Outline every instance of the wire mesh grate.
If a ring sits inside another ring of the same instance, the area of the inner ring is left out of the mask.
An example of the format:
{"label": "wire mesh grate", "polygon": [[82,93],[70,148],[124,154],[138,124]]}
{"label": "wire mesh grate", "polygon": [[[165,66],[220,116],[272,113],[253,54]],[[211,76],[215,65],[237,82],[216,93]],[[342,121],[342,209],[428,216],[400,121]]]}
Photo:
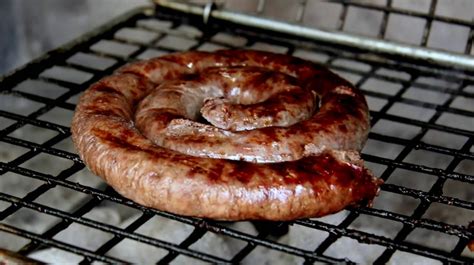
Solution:
{"label": "wire mesh grate", "polygon": [[[458,263],[473,263],[473,256],[467,246],[474,232],[470,226],[474,208],[472,188],[474,181],[473,147],[474,101],[474,77],[466,72],[435,67],[402,59],[366,53],[360,50],[313,42],[248,27],[237,27],[229,23],[212,23],[204,27],[200,17],[186,16],[165,9],[151,15],[150,10],[138,10],[122,17],[67,47],[54,51],[1,80],[0,133],[0,245],[3,237],[9,244],[1,247],[38,259],[48,255],[64,256],[66,260],[87,263],[94,261],[123,262],[146,262],[170,263],[187,263],[199,260],[214,263],[260,263],[264,260],[297,263],[329,262],[366,263],[370,262],[435,261]],[[217,222],[179,216],[143,207],[121,197],[86,169],[75,152],[70,139],[69,124],[78,97],[88,86],[127,62],[183,50],[214,50],[224,48],[248,48],[269,50],[301,57],[323,64],[363,89],[369,104],[373,127],[362,156],[374,172],[386,181],[372,208],[362,207],[351,208],[331,216],[284,223]],[[357,5],[350,1],[343,3],[344,9]],[[390,13],[395,7],[377,8]],[[77,233],[84,234],[87,240],[78,240]],[[138,251],[135,257],[130,256],[130,248]],[[261,1],[261,10],[265,10],[265,1]]]}
{"label": "wire mesh grate", "polygon": [[[240,1],[228,0],[217,2],[225,9],[277,19],[312,27],[341,31],[420,46],[434,48],[438,48],[460,53],[474,54],[472,48],[474,27],[472,11],[474,5],[467,1],[460,1],[456,3],[446,0],[401,1],[393,0],[355,1],[349,0],[330,0],[326,1],[312,0],[302,0],[290,6],[284,1]],[[371,21],[371,25],[360,23],[360,16]],[[457,43],[455,45],[443,45],[449,41]],[[272,12],[275,10],[284,10],[287,12]],[[461,8],[446,8],[453,5]],[[458,10],[453,13],[449,10]]]}

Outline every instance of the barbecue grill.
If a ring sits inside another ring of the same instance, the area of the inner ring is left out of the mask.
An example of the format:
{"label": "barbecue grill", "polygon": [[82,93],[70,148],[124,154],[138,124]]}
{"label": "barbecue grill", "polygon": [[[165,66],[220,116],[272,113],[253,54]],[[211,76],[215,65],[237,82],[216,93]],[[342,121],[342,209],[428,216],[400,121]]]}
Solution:
{"label": "barbecue grill", "polygon": [[[474,263],[474,255],[468,248],[474,238],[474,147],[474,93],[473,20],[438,12],[441,1],[427,1],[427,11],[410,9],[389,0],[380,5],[370,1],[297,1],[279,18],[265,16],[268,10],[286,6],[283,1],[261,1],[242,1],[246,9],[224,2],[202,4],[179,1],[157,1],[154,8],[142,8],[129,12],[92,32],[31,62],[0,80],[0,145],[0,237],[11,242],[5,248],[20,255],[38,258],[39,253],[65,256],[69,261],[84,262],[140,262],[127,254],[130,245],[157,263],[188,262],[237,263],[241,262],[324,263],[411,262]],[[120,196],[86,169],[72,146],[68,127],[79,95],[90,85],[128,62],[183,50],[214,50],[223,48],[248,48],[269,50],[294,55],[323,64],[352,82],[365,93],[370,107],[372,129],[362,156],[372,170],[385,181],[372,207],[352,207],[332,216],[286,222],[221,222],[180,216],[143,207]],[[323,10],[330,5],[336,13],[331,31],[316,28],[306,12],[312,4],[312,10]],[[437,27],[447,27],[468,33],[465,38],[453,39],[458,45],[451,50],[444,50],[437,46]],[[415,39],[402,39],[390,26],[403,20],[423,22]],[[349,22],[357,11],[379,18],[379,27],[364,33]],[[77,242],[77,233],[84,233],[88,242]],[[117,220],[115,212],[123,213],[128,220]],[[53,193],[62,195],[67,201],[51,198]],[[15,186],[25,187],[25,191],[16,190]],[[223,250],[214,247],[220,245],[228,246]]]}

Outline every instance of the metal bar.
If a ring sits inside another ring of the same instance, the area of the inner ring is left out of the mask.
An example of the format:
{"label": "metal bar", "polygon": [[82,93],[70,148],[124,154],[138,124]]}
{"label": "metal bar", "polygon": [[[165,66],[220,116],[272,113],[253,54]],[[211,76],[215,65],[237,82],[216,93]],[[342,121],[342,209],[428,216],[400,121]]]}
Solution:
{"label": "metal bar", "polygon": [[431,30],[432,25],[433,21],[433,18],[437,3],[437,0],[431,0],[431,2],[429,10],[429,14],[427,18],[426,17],[426,22],[423,33],[421,42],[421,46],[426,46],[428,41]]}
{"label": "metal bar", "polygon": [[29,258],[17,253],[4,249],[0,248],[0,264],[10,264],[14,265],[18,264],[39,265],[43,264],[43,263],[33,259]]}
{"label": "metal bar", "polygon": [[375,244],[388,247],[386,249],[400,250],[436,259],[447,262],[460,263],[468,262],[471,260],[466,257],[452,257],[451,253],[433,249],[431,249],[407,242],[395,242],[391,239],[381,236],[375,235],[365,232],[344,228],[314,220],[297,220],[295,223],[314,228],[324,228],[323,230],[327,231],[332,234],[340,236],[349,236],[352,238],[356,238],[360,242],[364,242],[370,244]]}
{"label": "metal bar", "polygon": [[307,0],[299,0],[298,8],[295,20],[295,22],[301,23],[303,20],[305,13],[306,8]]}
{"label": "metal bar", "polygon": [[[421,132],[413,139],[413,143],[406,145],[402,152],[397,156],[396,161],[399,161],[407,156],[411,150],[415,149],[416,143],[420,141],[423,136],[425,135],[428,130],[424,127]],[[421,218],[431,205],[431,201],[422,199],[421,202],[416,208],[411,216],[416,219],[421,219]],[[442,195],[442,188],[445,182],[446,182],[446,178],[438,177],[435,183],[434,183],[428,193],[438,196]],[[404,224],[402,229],[398,232],[394,239],[396,241],[404,241],[409,234],[416,228],[410,225]],[[395,249],[386,249],[382,254],[376,261],[381,263],[388,262],[391,256],[395,253]],[[452,172],[461,160],[458,158],[454,158],[450,163],[445,171],[446,172]],[[437,111],[431,118],[427,123],[433,123],[440,117],[442,113],[441,111]],[[469,139],[464,145],[461,150],[465,152],[469,149],[471,145]],[[449,99],[444,102],[443,106],[448,106],[454,99],[455,95],[451,95]],[[462,83],[459,87],[459,90],[462,90],[464,86]]]}
{"label": "metal bar", "polygon": [[342,4],[342,10],[339,17],[337,28],[340,31],[342,31],[344,27],[347,16],[348,9],[348,5],[344,2]]}
{"label": "metal bar", "polygon": [[49,98],[25,92],[15,90],[10,93],[9,94],[9,95],[13,95],[25,98],[33,101],[40,102],[44,103],[48,105],[54,105],[61,108],[69,110],[73,110],[75,109],[75,105],[70,103]]}
{"label": "metal bar", "polygon": [[362,158],[367,161],[385,165],[398,168],[405,169],[417,172],[441,177],[448,178],[465,182],[474,183],[474,176],[465,174],[455,173],[449,173],[437,168],[435,168],[414,164],[403,162],[395,161],[391,159],[384,158],[366,154],[362,154]]}
{"label": "metal bar", "polygon": [[[387,27],[389,15],[391,13],[387,10],[384,10],[384,13],[382,21],[380,26],[380,30],[378,36],[378,37],[383,39],[385,35]],[[392,2],[392,0],[387,0],[387,9],[391,8]]]}
{"label": "metal bar", "polygon": [[[414,99],[406,98],[401,98],[396,102],[405,103],[408,105],[418,106],[423,108],[437,110],[461,115],[465,116],[470,117],[474,116],[474,112],[472,111],[445,106],[418,100]],[[392,96],[386,94],[367,90],[362,89],[363,92],[367,95],[373,96],[379,98],[386,99],[390,99],[391,97]]]}
{"label": "metal bar", "polygon": [[[49,146],[50,145],[46,146],[43,144],[39,144],[28,141],[15,138],[14,138],[10,136],[5,136],[1,138],[1,141],[6,142],[11,144],[28,148],[35,151],[44,153],[59,157],[65,158],[71,160],[75,162],[79,162],[81,161],[78,155],[73,153],[72,153],[62,150]],[[66,139],[66,137],[60,135],[59,137],[55,137],[61,139],[58,142],[61,140]]]}
{"label": "metal bar", "polygon": [[[383,74],[375,73],[370,77],[377,79],[383,80],[404,85],[408,85],[412,87],[438,92],[445,94],[455,94],[458,96],[463,96],[469,98],[474,98],[474,93],[462,91],[458,91],[458,90],[442,86],[429,84],[420,83],[413,80],[407,80],[395,77],[388,76]],[[358,70],[343,66],[335,65],[327,65],[330,69],[337,70],[342,70],[350,73],[354,73],[360,75],[364,75],[365,71]],[[383,95],[379,92],[369,91],[365,91],[366,94],[372,93],[374,95]],[[386,97],[391,97],[390,95],[386,95]],[[466,110],[461,110],[464,112]]]}
{"label": "metal bar", "polygon": [[[187,249],[180,248],[178,245],[143,235],[132,233],[108,224],[102,223],[86,218],[73,216],[66,212],[36,203],[32,202],[26,202],[14,196],[4,194],[0,193],[0,199],[6,201],[39,211],[49,215],[61,218],[70,222],[75,222],[79,224],[111,233],[127,238],[163,248],[172,251],[176,251],[184,255],[200,259],[211,262],[226,263],[226,260],[196,251],[191,251]],[[96,259],[94,256],[90,258]],[[66,244],[65,242],[60,244]],[[43,237],[42,239],[47,239]]]}
{"label": "metal bar", "polygon": [[[411,59],[420,60],[445,66],[474,71],[474,59],[470,56],[414,46],[410,45],[395,43],[377,39],[357,36],[339,32],[330,32],[275,20],[222,10],[213,10],[210,15],[212,18],[252,27],[269,30],[304,38],[362,49],[372,52],[400,56]],[[194,6],[184,3],[165,0],[155,0],[158,5],[166,8],[201,16],[203,15],[203,8],[199,6]]]}
{"label": "metal bar", "polygon": [[36,241],[42,244],[60,249],[97,260],[116,264],[125,264],[126,262],[122,260],[116,258],[100,255],[98,255],[93,252],[67,243],[61,242],[57,240],[44,238],[40,235],[18,228],[11,226],[6,224],[0,223],[0,230],[8,233],[16,235]]}
{"label": "metal bar", "polygon": [[433,220],[421,218],[414,218],[410,216],[407,216],[396,213],[386,211],[373,208],[359,207],[358,208],[354,208],[351,210],[358,212],[387,219],[392,220],[415,227],[424,228],[431,230],[436,231],[447,234],[454,235],[460,238],[468,239],[474,237],[474,232],[463,226],[451,225],[447,228],[445,223],[439,222]]}
{"label": "metal bar", "polygon": [[[340,262],[344,260],[329,257],[316,255],[308,251],[278,243],[256,238],[241,232],[226,228],[214,223],[204,221],[200,219],[180,216],[144,207],[122,197],[115,195],[111,195],[102,191],[70,181],[56,178],[52,176],[17,166],[15,167],[0,162],[0,169],[5,169],[25,176],[30,177],[66,187],[95,197],[100,200],[106,199],[115,202],[127,205],[145,212],[152,212],[161,216],[182,222],[194,226],[206,228],[207,230],[249,242],[281,251],[298,256],[312,258],[317,261],[328,262]],[[0,197],[10,195],[2,195],[0,192]]]}
{"label": "metal bar", "polygon": [[[451,155],[449,156],[458,157],[464,159],[474,159],[474,154],[470,152],[462,152],[458,150],[429,144],[423,142],[419,142],[416,147],[418,149],[430,151],[442,154]],[[379,133],[369,132],[369,138],[385,142],[398,144],[401,145],[407,145],[413,141],[401,138],[390,136],[378,134]]]}
{"label": "metal bar", "polygon": [[429,128],[451,133],[453,134],[457,134],[469,137],[472,137],[473,132],[468,130],[460,129],[455,128],[437,124],[411,119],[403,117],[390,114],[382,114],[378,112],[372,111],[370,111],[370,114],[373,118],[378,117],[383,115],[383,118],[389,120],[416,126]]}
{"label": "metal bar", "polygon": [[0,110],[0,116],[11,119],[17,121],[17,123],[13,124],[6,128],[0,131],[0,135],[13,131],[17,129],[25,124],[31,124],[40,127],[56,131],[62,134],[69,134],[69,129],[68,127],[36,119],[36,117],[44,113],[38,111],[33,114],[27,115],[29,116],[24,116]]}
{"label": "metal bar", "polygon": [[[62,219],[62,220],[54,225],[40,235],[44,238],[50,239],[57,234],[66,229],[73,223],[66,219]],[[72,216],[81,216],[87,213],[95,207],[101,202],[95,198],[91,198],[83,204],[80,203],[75,206],[80,206],[78,209],[71,213]],[[26,255],[37,249],[41,245],[37,242],[33,241],[23,247],[19,252],[21,254]],[[23,197],[23,201],[31,202],[34,200],[25,200]],[[100,253],[95,252],[99,255]],[[77,207],[72,207],[73,209]]]}
{"label": "metal bar", "polygon": [[[470,54],[471,52],[472,46],[473,48],[474,36],[474,28],[473,26],[470,30],[467,43],[466,45],[465,52],[466,54]],[[474,55],[474,52],[473,54],[470,56]]]}
{"label": "metal bar", "polygon": [[[195,228],[191,234],[184,240],[178,245],[183,248],[187,248],[201,238],[207,231],[204,229],[199,228]],[[167,255],[157,262],[157,264],[168,264],[177,257],[179,253],[175,252],[169,252]]]}
{"label": "metal bar", "polygon": [[[415,17],[434,20],[451,24],[459,25],[474,28],[474,24],[471,20],[471,22],[455,18],[449,18],[441,16],[438,16],[433,13],[426,14],[421,12],[404,9],[397,8],[389,6],[390,5],[384,6],[371,4],[367,2],[363,1],[346,0],[342,0],[344,4],[363,8],[372,10],[383,11],[385,12],[406,15],[411,17]],[[341,0],[329,0],[329,2],[337,3],[341,3]]]}
{"label": "metal bar", "polygon": [[258,0],[258,4],[256,12],[258,13],[256,14],[259,14],[263,13],[265,5],[266,0]]}
{"label": "metal bar", "polygon": [[395,185],[391,184],[384,184],[381,188],[382,190],[389,191],[394,193],[406,195],[415,198],[424,200],[430,202],[435,202],[467,209],[470,210],[474,210],[474,203],[456,198],[439,195],[435,195],[428,192],[413,189]]}
{"label": "metal bar", "polygon": [[[116,245],[122,240],[124,239],[122,236],[118,235],[114,235],[114,237],[109,240],[99,247],[96,251],[97,254],[101,254],[102,255],[104,254],[111,249]],[[142,225],[152,218],[151,214],[144,213],[143,214],[129,225],[124,230],[128,232],[132,232],[139,228]],[[87,262],[87,259],[82,261]]]}

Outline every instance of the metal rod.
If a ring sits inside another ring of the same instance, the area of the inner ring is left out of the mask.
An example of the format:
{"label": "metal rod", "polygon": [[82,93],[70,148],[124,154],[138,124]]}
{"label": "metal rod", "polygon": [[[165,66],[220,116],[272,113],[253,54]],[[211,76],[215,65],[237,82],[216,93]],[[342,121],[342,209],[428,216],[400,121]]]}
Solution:
{"label": "metal rod", "polygon": [[[331,32],[322,30],[265,18],[257,17],[250,15],[222,10],[213,10],[210,15],[211,18],[227,21],[241,25],[279,32],[318,41],[328,42],[363,49],[371,52],[402,56],[406,58],[426,61],[440,65],[474,71],[474,58],[471,56],[447,52],[433,49],[421,48],[416,46],[391,42],[383,40],[357,36],[340,32]],[[183,12],[202,16],[204,11],[204,7],[185,3],[166,0],[155,0],[158,5],[163,7],[172,9]]]}

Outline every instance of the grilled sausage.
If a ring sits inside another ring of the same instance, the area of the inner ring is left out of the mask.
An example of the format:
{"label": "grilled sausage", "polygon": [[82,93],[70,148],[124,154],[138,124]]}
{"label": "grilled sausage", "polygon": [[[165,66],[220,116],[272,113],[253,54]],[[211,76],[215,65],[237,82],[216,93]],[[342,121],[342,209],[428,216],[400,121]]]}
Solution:
{"label": "grilled sausage", "polygon": [[[103,178],[122,195],[144,205],[179,214],[225,220],[261,219],[272,220],[289,220],[299,218],[320,216],[338,211],[349,205],[373,199],[381,182],[364,167],[358,153],[365,142],[370,127],[367,105],[361,93],[346,81],[322,67],[298,58],[265,52],[229,50],[212,53],[200,52],[189,52],[173,54],[124,66],[113,75],[105,78],[94,84],[81,97],[72,122],[72,137],[80,156],[93,172]],[[199,122],[201,114],[210,124]]]}

